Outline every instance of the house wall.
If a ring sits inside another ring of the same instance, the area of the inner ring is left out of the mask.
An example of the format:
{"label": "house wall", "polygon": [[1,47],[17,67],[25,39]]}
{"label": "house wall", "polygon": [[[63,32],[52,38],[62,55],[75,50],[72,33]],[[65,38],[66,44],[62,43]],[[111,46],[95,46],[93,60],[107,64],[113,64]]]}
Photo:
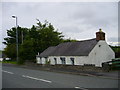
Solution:
{"label": "house wall", "polygon": [[38,55],[36,58],[37,64],[45,64],[46,62],[46,58],[42,57],[41,59]]}
{"label": "house wall", "polygon": [[56,58],[57,62],[57,64],[62,64],[61,59],[59,58],[63,57],[64,58],[65,57],[66,64],[68,65],[72,65],[72,62],[70,58],[74,58],[74,65],[83,65],[85,61],[86,61],[88,57],[86,56],[80,56],[82,57],[78,56],[50,56],[50,58],[49,56],[50,64],[55,65],[55,61],[54,58]]}
{"label": "house wall", "polygon": [[40,59],[40,57],[36,56],[36,58],[37,64],[41,64]]}
{"label": "house wall", "polygon": [[[78,65],[91,64],[95,64],[93,65],[101,67],[103,65],[100,65],[104,62],[110,61],[111,59],[115,58],[115,54],[113,50],[110,48],[106,42],[107,41],[102,40],[101,39],[89,54],[88,56],[49,56],[47,59],[48,60],[50,60],[50,64],[53,65],[55,65],[55,61],[54,58],[56,58],[57,62],[57,64],[62,64],[60,57],[61,59],[61,57],[65,58],[66,64],[68,65],[72,65],[71,59],[69,58],[74,58],[74,65]],[[46,58],[40,58],[42,59],[37,58],[37,63],[40,64],[45,64],[46,59],[45,59]]]}
{"label": "house wall", "polygon": [[97,65],[95,66],[100,66],[101,67],[103,62],[105,62],[109,61],[114,58],[115,58],[115,54],[113,50],[110,48],[106,42],[107,41],[102,40],[97,43],[97,44],[90,53],[89,56],[88,60],[89,62],[89,63]]}
{"label": "house wall", "polygon": [[96,66],[97,66],[101,67],[103,62],[105,62],[109,61],[114,58],[115,58],[115,54],[113,50],[110,48],[106,42],[107,41],[101,40],[100,40],[90,53],[88,56],[50,56],[49,58],[51,62],[52,66],[53,65],[55,64],[54,59],[55,57],[57,60],[57,64],[62,64],[60,58],[61,57],[65,57],[66,59],[66,64],[68,65],[72,65],[72,63],[70,59],[70,58],[74,58],[74,64],[77,65],[92,64]]}
{"label": "house wall", "polygon": [[41,58],[42,64],[46,64],[46,58],[43,57]]}

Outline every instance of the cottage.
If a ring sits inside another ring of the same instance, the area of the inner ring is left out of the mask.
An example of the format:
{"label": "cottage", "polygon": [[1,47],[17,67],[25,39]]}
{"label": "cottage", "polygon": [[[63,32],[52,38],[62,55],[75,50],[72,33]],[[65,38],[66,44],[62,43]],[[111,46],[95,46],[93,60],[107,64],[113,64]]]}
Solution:
{"label": "cottage", "polygon": [[82,65],[89,64],[94,65],[100,67],[101,67],[103,62],[105,62],[109,61],[114,58],[115,58],[115,54],[114,52],[109,46],[106,42],[105,39],[105,34],[100,28],[99,32],[96,32],[96,38],[87,40],[80,41],[74,42],[70,42],[62,43],[56,46],[50,47],[48,48],[39,55],[36,56],[37,63],[40,64],[44,64],[48,61],[50,61],[50,64],[53,65],[57,64],[74,65]]}

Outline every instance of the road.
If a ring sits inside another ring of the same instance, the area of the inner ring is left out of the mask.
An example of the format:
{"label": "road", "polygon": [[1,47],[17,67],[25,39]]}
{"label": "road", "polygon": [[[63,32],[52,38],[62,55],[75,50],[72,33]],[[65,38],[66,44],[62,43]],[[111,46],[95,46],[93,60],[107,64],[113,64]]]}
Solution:
{"label": "road", "polygon": [[90,90],[87,88],[118,88],[118,80],[116,79],[103,78],[99,77],[91,76],[87,76],[75,75],[59,73],[44,71],[37,70],[33,70],[22,68],[6,66],[3,66],[2,69],[2,76],[3,74],[2,81],[2,88],[76,88],[86,90]]}

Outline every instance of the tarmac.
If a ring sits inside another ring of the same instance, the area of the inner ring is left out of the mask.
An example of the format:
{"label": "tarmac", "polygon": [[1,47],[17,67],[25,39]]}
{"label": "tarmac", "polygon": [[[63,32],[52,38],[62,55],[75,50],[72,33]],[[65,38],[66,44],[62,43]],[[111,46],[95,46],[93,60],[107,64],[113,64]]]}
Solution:
{"label": "tarmac", "polygon": [[2,65],[6,66],[10,66],[14,67],[23,68],[29,69],[40,70],[54,72],[60,73],[71,74],[80,75],[85,76],[89,76],[98,77],[105,78],[116,79],[120,80],[120,71],[114,71],[104,72],[106,71],[102,72],[88,71],[82,71],[68,70],[69,69],[65,70],[67,69],[57,68],[53,68],[46,66],[39,65],[35,64],[23,65],[19,65],[13,64],[3,63]]}

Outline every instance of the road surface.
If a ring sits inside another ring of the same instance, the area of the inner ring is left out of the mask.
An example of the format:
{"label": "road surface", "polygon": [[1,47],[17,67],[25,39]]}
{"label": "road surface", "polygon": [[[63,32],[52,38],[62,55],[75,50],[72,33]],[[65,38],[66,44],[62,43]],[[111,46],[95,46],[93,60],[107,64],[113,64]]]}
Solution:
{"label": "road surface", "polygon": [[33,70],[22,68],[6,66],[3,66],[2,69],[2,76],[3,74],[2,81],[2,88],[74,88],[86,90],[90,90],[87,88],[118,88],[118,80],[116,79],[104,78],[92,76],[85,76],[75,75],[59,73],[44,71],[37,70]]}

